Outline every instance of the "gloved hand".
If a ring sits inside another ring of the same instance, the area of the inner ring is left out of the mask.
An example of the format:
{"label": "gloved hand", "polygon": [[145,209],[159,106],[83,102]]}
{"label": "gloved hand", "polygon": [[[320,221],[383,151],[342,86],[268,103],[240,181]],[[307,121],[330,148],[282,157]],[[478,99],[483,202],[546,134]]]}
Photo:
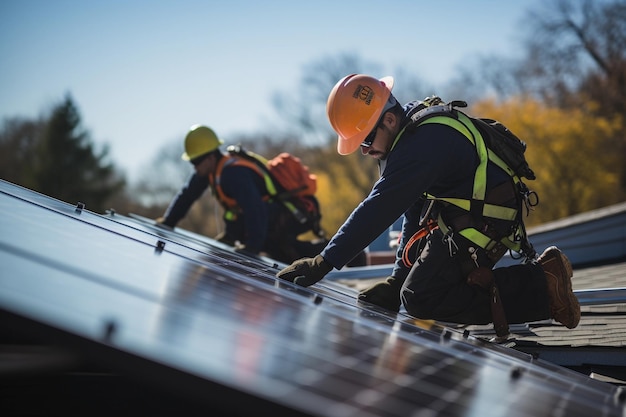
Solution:
{"label": "gloved hand", "polygon": [[235,252],[243,255],[257,259],[259,259],[259,252],[248,248],[244,245],[237,242],[235,245]]}
{"label": "gloved hand", "polygon": [[277,273],[277,277],[305,287],[312,285],[323,279],[325,275],[333,269],[333,266],[326,262],[321,255],[318,255],[313,258],[303,258],[295,261],[290,265]]}
{"label": "gloved hand", "polygon": [[400,291],[404,280],[399,280],[393,277],[388,277],[385,281],[379,282],[360,292],[357,300],[370,303],[384,308],[388,310],[398,312],[401,304]]}
{"label": "gloved hand", "polygon": [[162,228],[166,229],[171,230],[174,228],[164,223],[165,219],[164,217],[160,217],[156,219],[155,220],[155,225]]}
{"label": "gloved hand", "polygon": [[235,246],[237,242],[237,239],[225,232],[221,232],[213,238],[219,242],[220,242],[230,246]]}

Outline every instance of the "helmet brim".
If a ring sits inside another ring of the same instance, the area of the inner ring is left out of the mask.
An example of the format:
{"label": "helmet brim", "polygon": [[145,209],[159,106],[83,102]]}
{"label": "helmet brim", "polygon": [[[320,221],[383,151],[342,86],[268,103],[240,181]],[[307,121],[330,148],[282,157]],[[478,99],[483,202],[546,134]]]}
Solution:
{"label": "helmet brim", "polygon": [[356,151],[360,146],[363,141],[367,136],[369,132],[362,132],[348,139],[343,138],[340,136],[338,136],[337,147],[337,152],[341,155],[348,155]]}

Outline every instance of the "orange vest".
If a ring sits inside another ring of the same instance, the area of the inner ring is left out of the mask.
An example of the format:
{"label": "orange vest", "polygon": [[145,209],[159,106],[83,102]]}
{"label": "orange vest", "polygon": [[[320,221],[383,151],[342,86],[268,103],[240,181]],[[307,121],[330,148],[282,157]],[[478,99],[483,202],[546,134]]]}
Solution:
{"label": "orange vest", "polygon": [[[255,162],[239,157],[227,154],[222,157],[218,163],[214,174],[209,174],[209,180],[216,197],[224,207],[227,210],[235,213],[240,212],[239,206],[235,200],[224,193],[221,186],[221,177],[223,169],[227,166],[244,166],[249,168],[256,172],[260,176],[266,180],[266,186],[269,177]],[[270,196],[266,189],[267,194],[263,196],[263,200],[265,201],[269,200]]]}
{"label": "orange vest", "polygon": [[[221,175],[224,167],[229,166],[244,166],[249,168],[256,172],[264,180],[265,186],[265,195],[262,197],[263,201],[268,201],[278,195],[278,191],[269,173],[253,161],[244,158],[227,154],[220,159],[216,168],[215,173],[209,175],[209,180],[215,195],[225,209],[224,218],[233,221],[237,219],[237,214],[242,212],[240,208],[235,200],[224,193],[221,184]],[[309,220],[307,213],[317,213],[316,205],[308,199],[301,199],[301,202],[304,206],[305,213],[292,202],[284,198],[276,197],[301,224],[306,224]]]}

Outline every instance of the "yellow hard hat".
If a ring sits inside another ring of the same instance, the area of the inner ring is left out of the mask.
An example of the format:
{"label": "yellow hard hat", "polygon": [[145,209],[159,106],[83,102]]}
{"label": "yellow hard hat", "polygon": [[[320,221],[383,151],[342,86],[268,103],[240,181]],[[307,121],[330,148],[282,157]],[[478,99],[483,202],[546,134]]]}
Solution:
{"label": "yellow hard hat", "polygon": [[217,136],[213,130],[208,127],[201,125],[192,125],[185,139],[185,151],[182,155],[182,159],[188,161],[192,160],[207,153],[214,151],[223,143]]}
{"label": "yellow hard hat", "polygon": [[338,141],[337,150],[339,154],[346,155],[355,151],[376,125],[391,94],[394,82],[393,77],[385,77],[380,80],[370,76],[361,74],[351,74],[341,79],[333,88],[327,100],[327,115],[331,125],[338,135]]}

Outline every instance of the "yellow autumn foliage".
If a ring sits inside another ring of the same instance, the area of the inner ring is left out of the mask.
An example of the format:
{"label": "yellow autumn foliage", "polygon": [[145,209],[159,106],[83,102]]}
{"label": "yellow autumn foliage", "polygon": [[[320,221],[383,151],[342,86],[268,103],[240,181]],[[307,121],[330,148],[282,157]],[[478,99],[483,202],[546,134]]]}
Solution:
{"label": "yellow autumn foliage", "polygon": [[[503,102],[487,99],[474,103],[467,113],[473,116],[496,119],[503,123],[527,144],[526,158],[538,178],[533,181],[526,181],[527,185],[539,195],[539,204],[526,219],[527,226],[532,226],[575,214],[602,207],[626,200],[620,178],[621,167],[626,156],[617,151],[615,143],[620,140],[619,132],[624,132],[623,122],[618,119],[599,118],[591,115],[590,108],[570,110],[549,107],[535,100],[517,97]],[[333,235],[353,211],[368,194],[379,175],[376,161],[357,152],[347,156],[340,156],[336,150],[336,141],[332,141],[325,146],[307,148],[298,152],[318,179],[317,192],[322,214],[322,226],[329,236]],[[212,197],[205,196],[204,202],[193,208],[180,226],[212,236],[222,229],[221,210]]]}
{"label": "yellow autumn foliage", "polygon": [[613,204],[624,200],[625,196],[621,192],[619,175],[624,156],[612,149],[611,142],[622,128],[620,119],[611,120],[592,116],[588,109],[565,110],[557,108],[551,108],[529,98],[514,98],[501,103],[491,100],[484,100],[472,106],[470,114],[477,117],[487,117],[498,120],[504,124],[527,144],[526,158],[538,178],[534,181],[527,181],[528,186],[539,194],[540,204],[527,219],[527,225],[534,225]]}

